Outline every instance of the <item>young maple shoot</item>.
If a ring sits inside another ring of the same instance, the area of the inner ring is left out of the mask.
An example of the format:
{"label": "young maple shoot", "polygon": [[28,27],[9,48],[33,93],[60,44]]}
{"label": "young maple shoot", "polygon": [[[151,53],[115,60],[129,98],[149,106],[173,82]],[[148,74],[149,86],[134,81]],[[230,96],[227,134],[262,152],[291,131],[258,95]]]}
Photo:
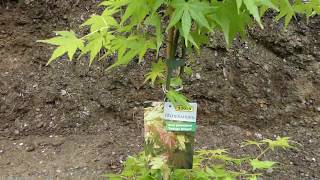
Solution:
{"label": "young maple shoot", "polygon": [[[224,0],[220,1],[216,0],[105,0],[98,5],[106,7],[101,15],[93,15],[80,26],[90,26],[90,32],[84,36],[80,38],[72,31],[56,31],[57,36],[51,39],[38,41],[57,46],[47,64],[49,64],[67,53],[70,62],[77,51],[80,51],[80,57],[88,54],[90,66],[96,60],[103,60],[110,56],[115,59],[115,63],[106,69],[108,70],[122,65],[126,65],[135,58],[139,58],[139,62],[144,61],[144,57],[147,52],[158,54],[153,60],[151,72],[146,75],[146,81],[150,81],[153,86],[157,82],[163,86],[166,93],[167,98],[175,104],[187,104],[187,100],[182,94],[173,91],[182,86],[182,81],[173,81],[173,79],[181,79],[181,75],[187,70],[184,67],[187,61],[186,52],[199,51],[200,47],[208,42],[208,33],[218,30],[223,32],[228,48],[236,36],[245,37],[246,33],[246,27],[254,21],[263,29],[263,24],[261,18],[269,9],[278,13],[274,20],[284,19],[286,27],[296,13],[305,14],[308,18],[320,13],[320,0]],[[165,57],[160,57],[159,52],[161,48],[165,48],[167,53]],[[177,50],[181,47],[181,51]]]}

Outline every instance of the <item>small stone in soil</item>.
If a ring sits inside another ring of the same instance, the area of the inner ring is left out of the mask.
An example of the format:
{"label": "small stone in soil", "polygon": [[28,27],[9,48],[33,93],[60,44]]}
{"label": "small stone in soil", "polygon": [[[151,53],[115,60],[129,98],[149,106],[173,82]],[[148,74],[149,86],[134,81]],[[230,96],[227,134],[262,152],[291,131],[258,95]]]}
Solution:
{"label": "small stone in soil", "polygon": [[259,139],[262,139],[262,134],[258,133],[253,134]]}
{"label": "small stone in soil", "polygon": [[67,94],[66,90],[61,90],[61,95],[63,96]]}
{"label": "small stone in soil", "polygon": [[272,170],[271,168],[267,170],[268,175],[269,174],[273,173],[273,168]]}
{"label": "small stone in soil", "polygon": [[199,80],[201,79],[201,75],[198,73],[196,73],[196,79]]}
{"label": "small stone in soil", "polygon": [[19,133],[19,130],[14,130],[14,134],[17,135],[19,135],[20,131]]}
{"label": "small stone in soil", "polygon": [[35,149],[34,145],[28,145],[26,148],[27,153],[28,152],[31,152],[35,150]]}
{"label": "small stone in soil", "polygon": [[43,127],[44,123],[43,122],[39,122],[36,126],[38,128],[39,128]]}

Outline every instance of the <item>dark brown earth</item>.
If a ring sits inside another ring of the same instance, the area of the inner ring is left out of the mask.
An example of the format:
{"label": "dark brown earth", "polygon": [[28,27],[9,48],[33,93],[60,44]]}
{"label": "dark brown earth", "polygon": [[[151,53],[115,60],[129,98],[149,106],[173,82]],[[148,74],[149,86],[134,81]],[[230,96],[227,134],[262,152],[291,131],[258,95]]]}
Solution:
{"label": "dark brown earth", "polygon": [[[100,179],[103,173],[112,171],[118,172],[125,158],[142,150],[143,137],[142,133],[143,101],[163,100],[162,91],[143,85],[145,68],[149,62],[145,66],[132,63],[126,68],[121,68],[108,73],[103,71],[111,62],[101,62],[89,67],[86,58],[76,62],[59,61],[46,68],[45,64],[51,53],[49,47],[34,42],[39,39],[45,39],[53,36],[52,30],[78,29],[78,25],[91,14],[97,11],[95,1],[85,0],[81,1],[77,0],[26,0],[20,4],[10,1],[0,1],[0,175],[1,179]],[[282,167],[268,172],[267,179],[320,179],[320,17],[315,17],[307,24],[305,19],[297,18],[286,31],[281,24],[265,18],[265,30],[250,29],[247,41],[243,43],[235,43],[234,47],[227,51],[220,35],[214,35],[210,47],[203,48],[200,57],[195,57],[194,76],[186,81],[185,92],[189,98],[199,103],[199,127],[197,135],[197,148],[227,148],[235,155],[252,152],[240,149],[240,142],[248,139],[271,138],[278,136],[288,136],[298,143],[298,150],[283,151],[266,157],[283,163]]]}

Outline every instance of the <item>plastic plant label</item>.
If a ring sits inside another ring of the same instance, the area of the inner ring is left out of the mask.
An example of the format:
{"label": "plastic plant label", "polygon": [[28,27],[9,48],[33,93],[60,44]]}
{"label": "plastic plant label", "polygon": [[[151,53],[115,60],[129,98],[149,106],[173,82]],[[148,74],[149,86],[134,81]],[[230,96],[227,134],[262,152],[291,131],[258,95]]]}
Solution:
{"label": "plastic plant label", "polygon": [[[151,102],[145,103],[144,116],[144,127],[145,147],[144,147],[147,164],[151,169],[192,169],[193,164],[194,142],[195,132],[194,132],[196,128],[195,123],[195,118],[181,118],[192,122],[182,121],[166,120],[164,117],[164,113],[165,103],[161,102]],[[175,111],[170,111],[175,114]],[[185,111],[186,109],[182,109]]]}
{"label": "plastic plant label", "polygon": [[165,102],[164,105],[164,118],[167,120],[181,121],[188,122],[196,122],[197,110],[197,104],[195,103],[189,103],[190,106],[186,107],[177,105],[179,106],[174,107],[172,103],[168,102]]}
{"label": "plastic plant label", "polygon": [[197,104],[195,103],[189,103],[189,106],[173,106],[173,104],[169,102],[165,102],[164,105],[164,117],[166,124],[166,129],[167,131],[176,132],[195,132],[196,130],[196,124],[197,108]]}

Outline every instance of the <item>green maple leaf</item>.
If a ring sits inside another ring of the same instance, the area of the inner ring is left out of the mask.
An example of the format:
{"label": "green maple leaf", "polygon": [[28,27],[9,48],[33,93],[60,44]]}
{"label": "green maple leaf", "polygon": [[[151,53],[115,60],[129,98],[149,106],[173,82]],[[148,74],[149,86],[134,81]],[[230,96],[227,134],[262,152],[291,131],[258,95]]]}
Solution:
{"label": "green maple leaf", "polygon": [[173,0],[172,5],[175,9],[171,17],[167,30],[176,25],[181,21],[181,23],[182,35],[185,37],[186,41],[185,40],[186,45],[187,45],[190,35],[190,33],[192,25],[192,20],[193,20],[198,24],[203,27],[208,28],[206,29],[211,30],[211,27],[206,17],[206,16],[210,11],[211,10],[209,4],[205,2],[201,2],[198,0],[191,0],[187,2],[184,0]]}
{"label": "green maple leaf", "polygon": [[263,25],[262,25],[260,16],[259,9],[257,5],[256,1],[252,0],[243,0],[243,1],[247,8],[250,13],[258,23],[259,24],[262,29],[263,27]]}
{"label": "green maple leaf", "polygon": [[320,0],[310,0],[309,2],[305,2],[305,3],[301,1],[295,1],[294,6],[294,8],[293,6],[295,12],[300,13],[305,13],[307,16],[308,17],[312,16],[317,13],[318,14],[320,14]]}
{"label": "green maple leaf", "polygon": [[257,159],[252,159],[254,160],[250,160],[250,165],[252,166],[253,170],[260,169],[269,169],[273,167],[277,162],[269,161],[261,161]]}
{"label": "green maple leaf", "polygon": [[102,15],[92,15],[88,20],[84,22],[81,26],[90,26],[90,31],[92,32],[101,31],[109,28],[113,26],[117,26],[118,24],[116,20],[112,17],[112,14],[116,12],[113,11],[105,10]]}
{"label": "green maple leaf", "polygon": [[141,62],[144,56],[148,49],[156,49],[156,44],[154,40],[155,39],[147,39],[141,36],[134,35],[127,38],[123,37],[117,37],[112,41],[111,45],[111,49],[114,51],[118,52],[118,58],[116,62],[108,68],[106,69],[109,70],[115,67],[122,65],[127,65],[134,57],[138,56],[139,58],[139,62]]}
{"label": "green maple leaf", "polygon": [[208,45],[209,43],[209,37],[204,33],[199,31],[197,32],[191,32],[190,35],[191,35],[193,40],[194,40],[195,44],[197,44],[198,48],[201,45]]}
{"label": "green maple leaf", "polygon": [[85,54],[90,53],[90,59],[89,64],[91,65],[93,62],[95,58],[101,50],[103,48],[107,49],[108,51],[111,47],[111,43],[112,41],[115,37],[110,33],[106,31],[102,32],[98,32],[90,36],[87,37],[88,41],[87,45],[83,48],[81,49],[82,51],[81,56]]}
{"label": "green maple leaf", "polygon": [[265,144],[260,142],[248,140],[247,141],[243,143],[243,147],[253,145],[258,146],[256,147],[261,148],[261,145]]}
{"label": "green maple leaf", "polygon": [[131,24],[138,24],[141,22],[142,22],[149,12],[149,4],[147,0],[132,0],[128,2],[126,10],[122,17],[121,24],[124,24],[131,16]]}
{"label": "green maple leaf", "polygon": [[159,9],[162,4],[166,3],[166,1],[164,0],[154,0],[153,2],[152,0],[153,4],[151,5],[152,9],[152,13],[154,13]]}
{"label": "green maple leaf", "polygon": [[93,32],[94,32],[101,29],[109,27],[108,26],[108,25],[106,21],[102,16],[96,15],[92,15],[86,22],[81,25],[82,26],[91,26],[90,31]]}
{"label": "green maple leaf", "polygon": [[189,104],[186,97],[178,92],[174,90],[169,90],[166,94],[167,99],[175,106],[179,105],[188,106],[189,106]]}
{"label": "green maple leaf", "polygon": [[179,77],[173,77],[175,78],[171,78],[170,86],[173,88],[178,88],[182,86],[183,84],[182,79]]}
{"label": "green maple leaf", "polygon": [[218,8],[214,14],[213,13],[213,18],[219,26],[223,33],[228,46],[230,46],[231,43],[238,33],[243,37],[245,37],[245,29],[247,25],[251,23],[251,19],[248,13],[244,12],[238,12],[238,8],[237,3],[236,1],[232,1],[228,0],[230,1],[226,1],[218,3]]}
{"label": "green maple leaf", "polygon": [[164,73],[166,70],[166,63],[161,60],[160,60],[156,63],[152,63],[152,67],[151,72],[147,73],[146,76],[147,76],[145,80],[145,82],[149,81],[149,80],[151,81],[151,85],[153,86],[157,78],[162,78],[164,77]]}
{"label": "green maple leaf", "polygon": [[269,147],[273,150],[275,150],[275,148],[280,148],[285,149],[292,148],[292,147],[289,143],[289,137],[277,137],[276,140],[272,140],[268,139],[262,140],[262,142],[268,143]]}
{"label": "green maple leaf", "polygon": [[72,60],[74,55],[77,50],[78,49],[82,49],[84,46],[84,41],[80,39],[78,39],[73,31],[56,31],[55,33],[60,36],[45,40],[39,40],[36,42],[40,42],[58,46],[54,51],[52,55],[47,64],[47,65],[51,63],[54,60],[62,56],[66,53],[68,54],[69,60]]}
{"label": "green maple leaf", "polygon": [[[263,28],[262,22],[261,21],[261,17],[264,13],[266,10],[272,8],[277,10],[276,6],[273,4],[271,0],[236,0],[237,7],[238,11],[238,14],[240,14],[241,8],[243,4],[244,4],[246,8],[249,12],[254,18],[257,21],[261,28]],[[262,12],[264,12],[263,13],[259,13]],[[264,10],[259,10],[262,9]]]}
{"label": "green maple leaf", "polygon": [[205,169],[208,174],[212,177],[224,179],[229,176],[230,176],[229,172],[227,172],[224,168],[219,166],[216,166],[212,168],[212,169],[208,167],[205,168],[207,169]]}
{"label": "green maple leaf", "polygon": [[279,20],[284,17],[285,19],[285,26],[287,27],[289,23],[295,14],[294,10],[290,2],[288,1],[290,0],[280,0],[282,1],[276,0],[272,0],[273,4],[275,4],[279,9],[279,13],[276,18],[276,20]]}
{"label": "green maple leaf", "polygon": [[240,9],[243,3],[243,0],[236,0],[237,7],[238,11],[238,13],[240,13]]}
{"label": "green maple leaf", "polygon": [[105,6],[110,9],[116,9],[126,5],[131,1],[129,0],[105,0],[98,5],[100,6]]}
{"label": "green maple leaf", "polygon": [[148,25],[154,26],[156,30],[156,35],[157,49],[157,53],[158,53],[160,48],[162,45],[164,37],[162,31],[161,24],[161,20],[160,16],[156,13],[153,13],[152,15],[147,18],[145,23]]}

